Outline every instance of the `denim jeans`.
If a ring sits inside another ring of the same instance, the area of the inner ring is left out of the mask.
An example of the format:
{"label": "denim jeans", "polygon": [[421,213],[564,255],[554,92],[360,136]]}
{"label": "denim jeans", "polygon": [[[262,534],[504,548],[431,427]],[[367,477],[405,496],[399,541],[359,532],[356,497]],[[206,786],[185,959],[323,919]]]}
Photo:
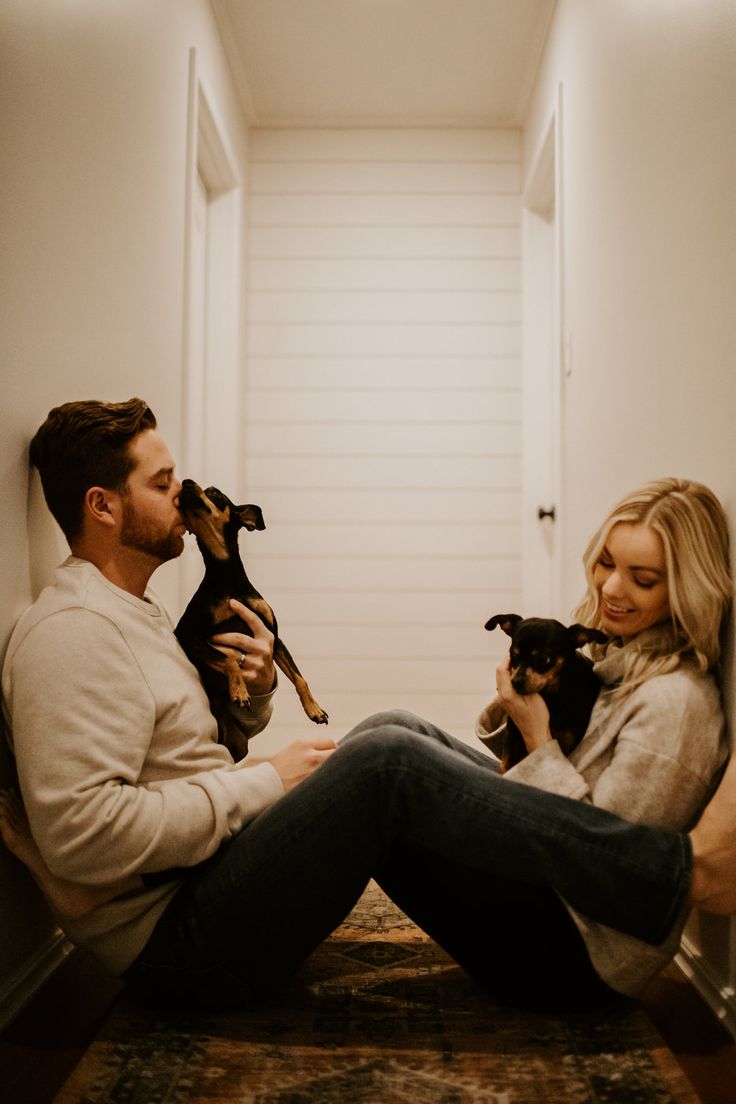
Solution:
{"label": "denim jeans", "polygon": [[587,916],[655,944],[663,940],[680,913],[690,884],[691,850],[687,836],[630,823],[596,807],[503,779],[493,760],[411,714],[395,710],[368,718],[356,727],[318,770],[260,815],[185,880],[160,919],[146,947],[126,974],[128,982],[153,999],[213,1006],[238,1005],[263,996],[284,984],[299,965],[344,919],[373,877],[397,904],[464,967],[501,999],[536,1007],[586,1007],[610,993],[591,967],[581,936],[557,894]]}

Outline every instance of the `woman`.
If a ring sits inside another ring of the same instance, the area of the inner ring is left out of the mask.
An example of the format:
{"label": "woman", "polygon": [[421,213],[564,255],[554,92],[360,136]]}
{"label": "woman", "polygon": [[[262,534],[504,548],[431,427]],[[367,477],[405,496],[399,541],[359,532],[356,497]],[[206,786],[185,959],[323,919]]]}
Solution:
{"label": "woman", "polygon": [[[620,502],[591,540],[583,559],[589,589],[574,618],[609,634],[608,644],[591,646],[602,687],[584,739],[566,759],[550,733],[546,708],[541,698],[521,698],[511,690],[506,663],[499,671],[500,702],[520,726],[529,755],[507,773],[508,778],[595,805],[638,823],[680,830],[690,828],[706,801],[727,752],[720,698],[715,677],[721,653],[721,635],[732,588],[728,570],[728,533],[720,504],[706,487],[685,481],[666,479],[648,484]],[[597,974],[616,991],[634,993],[674,955],[680,937],[677,929],[660,949],[640,944],[571,912]],[[494,706],[480,716],[476,731],[483,742],[494,742]]]}
{"label": "woman", "polygon": [[[409,713],[385,712],[360,723],[317,770],[258,817],[182,882],[141,954],[127,971],[128,980],[152,996],[229,1005],[263,993],[284,979],[343,920],[371,877],[422,927],[495,994],[506,1001],[539,1007],[584,1007],[638,991],[675,951],[690,901],[710,903],[718,912],[736,908],[729,880],[736,854],[723,847],[736,825],[736,770],[727,772],[717,797],[690,838],[684,834],[698,818],[727,753],[715,674],[720,656],[720,635],[731,598],[727,528],[721,507],[707,487],[685,481],[663,480],[628,497],[607,519],[585,555],[590,590],[578,616],[613,637],[596,662],[604,686],[585,737],[568,761],[551,738],[546,707],[540,697],[514,695],[505,663],[496,671],[499,696],[521,731],[530,755],[503,777],[490,758]],[[47,893],[55,895],[35,857],[24,854]],[[4,838],[18,832],[6,812]],[[135,886],[106,887],[109,895]]]}

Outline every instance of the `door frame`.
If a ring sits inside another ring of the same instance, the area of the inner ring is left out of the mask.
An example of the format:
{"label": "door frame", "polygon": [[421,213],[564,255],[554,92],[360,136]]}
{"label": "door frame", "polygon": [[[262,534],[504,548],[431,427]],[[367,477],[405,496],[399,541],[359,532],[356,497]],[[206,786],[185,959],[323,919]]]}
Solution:
{"label": "door frame", "polygon": [[[190,50],[189,60],[186,186],[185,210],[183,339],[182,344],[181,473],[205,484],[218,484],[233,498],[240,494],[240,438],[242,386],[242,278],[241,188],[233,156],[210,95],[198,71],[196,48]],[[180,576],[180,599],[183,606],[201,577],[201,561],[196,549],[187,547]],[[202,218],[201,189],[205,192],[204,243],[198,240],[197,220]]]}
{"label": "door frame", "polygon": [[[564,311],[562,176],[562,84],[558,88],[556,100],[522,189],[523,348],[522,367],[523,386],[522,541],[522,599],[524,616],[552,616],[564,619],[566,614],[561,610],[562,578],[561,553],[565,520],[562,466],[563,378],[566,369]],[[539,510],[554,511],[554,518],[539,518]]]}

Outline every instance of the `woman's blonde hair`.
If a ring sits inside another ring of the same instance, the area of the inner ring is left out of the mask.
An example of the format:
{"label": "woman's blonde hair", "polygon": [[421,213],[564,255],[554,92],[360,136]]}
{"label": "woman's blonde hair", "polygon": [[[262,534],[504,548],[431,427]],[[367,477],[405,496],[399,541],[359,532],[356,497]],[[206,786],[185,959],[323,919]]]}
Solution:
{"label": "woman's blonde hair", "polygon": [[714,494],[705,485],[689,480],[663,478],[646,484],[620,501],[592,538],[582,558],[588,584],[586,595],[574,615],[577,621],[592,627],[600,628],[600,599],[593,581],[593,573],[613,527],[620,522],[648,525],[661,537],[664,549],[671,618],[635,639],[621,689],[627,693],[648,678],[675,669],[683,657],[692,657],[702,671],[717,668],[721,654],[726,615],[732,599],[733,585],[730,573],[728,526],[722,506]]}

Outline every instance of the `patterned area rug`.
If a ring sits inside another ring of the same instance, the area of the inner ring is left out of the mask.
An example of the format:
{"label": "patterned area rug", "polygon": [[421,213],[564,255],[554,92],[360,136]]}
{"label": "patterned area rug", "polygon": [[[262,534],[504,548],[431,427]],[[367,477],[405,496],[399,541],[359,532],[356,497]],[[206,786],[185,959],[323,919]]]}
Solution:
{"label": "patterned area rug", "polygon": [[124,995],[96,1040],[55,1099],[56,1104],[599,1104],[697,1104],[697,1097],[645,1013],[637,1008],[593,1015],[530,1015],[498,1007],[443,951],[430,941],[372,885],[344,924],[310,960],[279,1000],[243,1013],[167,1016],[140,1007]]}

